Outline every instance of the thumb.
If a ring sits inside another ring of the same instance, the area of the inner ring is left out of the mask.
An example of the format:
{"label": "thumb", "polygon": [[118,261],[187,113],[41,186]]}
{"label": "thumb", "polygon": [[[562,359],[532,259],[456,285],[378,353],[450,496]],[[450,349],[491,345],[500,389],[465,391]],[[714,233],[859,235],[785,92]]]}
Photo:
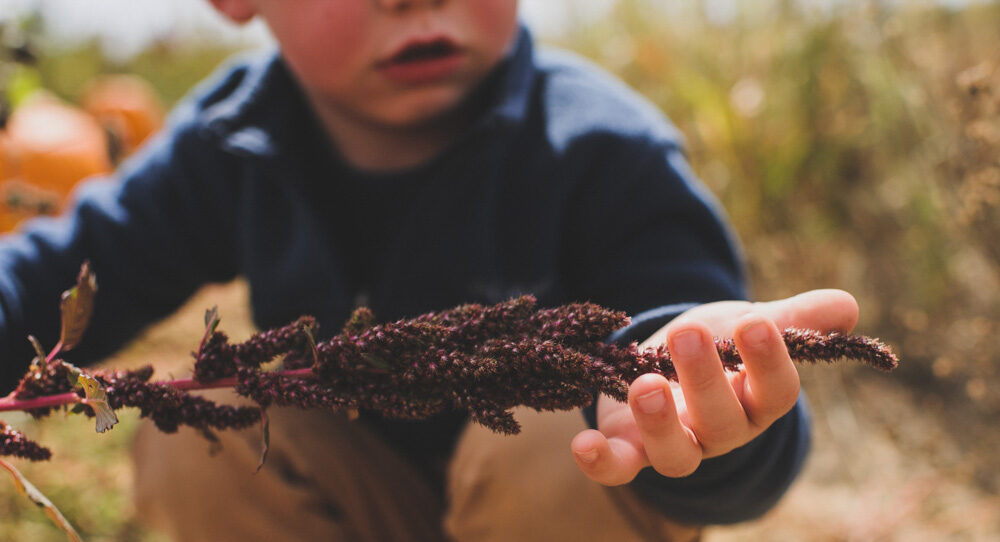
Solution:
{"label": "thumb", "polygon": [[809,328],[827,332],[836,331],[845,333],[851,331],[857,323],[859,316],[859,309],[856,299],[846,291],[834,289],[820,289],[806,292],[784,299],[756,304],[755,311],[773,320],[779,329],[790,327]]}

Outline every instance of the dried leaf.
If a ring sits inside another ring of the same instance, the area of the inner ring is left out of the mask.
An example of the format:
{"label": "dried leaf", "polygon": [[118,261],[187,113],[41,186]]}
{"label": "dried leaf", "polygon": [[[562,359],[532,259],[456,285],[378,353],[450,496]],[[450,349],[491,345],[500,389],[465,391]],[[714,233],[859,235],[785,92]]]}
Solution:
{"label": "dried leaf", "polygon": [[12,465],[0,459],[0,466],[8,471],[11,475],[18,492],[27,497],[38,506],[42,508],[47,517],[59,528],[64,531],[71,542],[82,542],[82,538],[56,507],[32,484]]}
{"label": "dried leaf", "polygon": [[85,261],[81,267],[76,286],[63,293],[60,306],[62,317],[62,328],[59,345],[62,351],[68,351],[78,344],[88,326],[93,309],[95,295],[97,290],[96,277],[90,268],[89,262]]}
{"label": "dried leaf", "polygon": [[197,352],[192,354],[198,359],[210,338],[216,330],[221,321],[217,306],[214,306],[206,311],[204,319],[206,327],[201,340],[199,344]]}
{"label": "dried leaf", "polygon": [[93,409],[96,419],[96,431],[102,433],[112,428],[119,421],[113,409],[109,406],[105,389],[97,379],[85,374],[81,374],[78,378],[78,383],[83,387],[86,397],[81,402],[88,405]]}
{"label": "dried leaf", "polygon": [[255,472],[255,473],[260,471],[264,464],[269,450],[269,419],[267,415],[266,409],[261,408],[262,446],[260,460]]}
{"label": "dried leaf", "polygon": [[33,365],[36,361],[38,361],[46,359],[46,355],[43,348],[38,340],[32,335],[28,335],[28,339],[36,353],[37,357],[32,360]]}

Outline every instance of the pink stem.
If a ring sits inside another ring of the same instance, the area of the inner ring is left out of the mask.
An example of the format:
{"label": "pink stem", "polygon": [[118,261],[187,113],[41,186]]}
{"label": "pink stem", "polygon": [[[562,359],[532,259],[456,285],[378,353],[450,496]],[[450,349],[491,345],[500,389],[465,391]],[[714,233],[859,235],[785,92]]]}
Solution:
{"label": "pink stem", "polygon": [[[81,398],[75,393],[71,392],[56,395],[44,396],[21,400],[8,396],[0,400],[0,411],[23,411],[40,408],[66,405],[80,402]],[[191,378],[185,378],[160,382],[180,390],[196,390],[235,387],[238,383],[238,379],[233,377],[209,381],[198,381]],[[310,368],[282,371],[273,373],[281,376],[309,378],[315,376]]]}
{"label": "pink stem", "polygon": [[76,394],[71,392],[56,395],[42,396],[24,400],[9,398],[0,399],[0,411],[22,411],[39,408],[52,407],[76,403],[82,399]]}
{"label": "pink stem", "polygon": [[61,339],[46,358],[46,363],[51,363],[60,352],[62,349],[63,343]]}

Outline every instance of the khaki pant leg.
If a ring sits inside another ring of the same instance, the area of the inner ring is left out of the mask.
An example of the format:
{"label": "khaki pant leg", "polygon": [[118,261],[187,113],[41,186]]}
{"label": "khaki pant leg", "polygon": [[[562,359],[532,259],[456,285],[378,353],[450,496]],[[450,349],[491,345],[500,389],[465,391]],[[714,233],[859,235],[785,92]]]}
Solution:
{"label": "khaki pant leg", "polygon": [[[270,451],[263,469],[255,474],[261,447],[260,428],[217,432],[223,448],[210,457],[208,441],[191,429],[181,429],[178,434],[164,435],[147,421],[138,431],[132,451],[136,469],[135,492],[138,517],[180,542],[389,541],[443,540],[440,524],[441,504],[423,479],[413,469],[360,423],[347,421],[346,415],[289,408],[271,408],[268,412],[270,419]],[[214,401],[230,392],[213,392],[210,396]]]}
{"label": "khaki pant leg", "polygon": [[469,424],[460,438],[449,470],[448,503],[444,522],[446,533],[458,542],[605,541],[692,541],[700,539],[701,528],[673,523],[643,503],[626,488],[607,488],[589,480],[577,467],[571,456],[570,443],[575,434],[587,427],[579,410],[541,413],[527,408],[517,408],[514,413],[522,426],[522,432],[515,436],[502,436],[476,424]]}

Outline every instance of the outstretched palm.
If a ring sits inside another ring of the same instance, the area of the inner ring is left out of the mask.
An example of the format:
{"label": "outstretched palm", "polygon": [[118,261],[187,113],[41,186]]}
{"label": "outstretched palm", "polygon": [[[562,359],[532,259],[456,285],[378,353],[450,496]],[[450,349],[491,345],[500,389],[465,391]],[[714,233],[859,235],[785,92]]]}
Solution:
{"label": "outstretched palm", "polygon": [[[692,473],[703,459],[721,455],[750,441],[792,408],[799,394],[799,377],[780,336],[780,330],[789,327],[811,328],[823,331],[851,331],[858,320],[858,307],[852,295],[838,290],[816,290],[781,300],[763,303],[728,301],[706,304],[691,309],[651,336],[640,346],[647,347],[668,343],[680,382],[673,383],[656,374],[642,375],[631,384],[628,403],[619,403],[606,396],[599,397],[597,409],[598,429],[583,431],[574,438],[571,447],[580,469],[594,480],[610,486],[630,482],[643,467],[652,466],[663,475],[677,477]],[[733,337],[746,367],[737,373],[724,371],[711,337]]]}

